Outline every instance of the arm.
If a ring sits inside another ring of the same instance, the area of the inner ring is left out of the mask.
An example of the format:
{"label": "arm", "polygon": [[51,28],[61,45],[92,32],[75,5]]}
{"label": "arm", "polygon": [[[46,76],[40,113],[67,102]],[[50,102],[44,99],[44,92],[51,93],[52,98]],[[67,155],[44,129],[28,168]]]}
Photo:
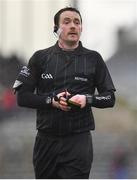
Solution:
{"label": "arm", "polygon": [[39,64],[41,57],[41,53],[37,52],[30,58],[28,65],[27,66],[23,66],[17,77],[17,78],[13,86],[14,92],[16,93],[17,91],[17,104],[20,106],[32,108],[43,108],[51,105],[51,98],[49,94],[41,96],[34,93],[36,87],[39,80],[40,75],[41,67]]}
{"label": "arm", "polygon": [[43,95],[43,96],[35,94],[32,92],[34,91],[32,87],[27,85],[23,84],[21,88],[18,90],[17,95],[17,104],[20,106],[25,107],[38,109],[39,108],[43,108],[50,107],[52,102],[52,98],[51,95]]}
{"label": "arm", "polygon": [[83,108],[85,108],[83,107],[88,106],[99,108],[106,108],[113,107],[115,103],[115,95],[113,91],[106,91],[106,92],[96,95],[92,95],[88,94],[84,95],[80,95],[78,94],[70,98],[70,100],[80,104],[82,109]]}
{"label": "arm", "polygon": [[[42,108],[54,107],[60,109],[64,111],[68,111],[70,110],[68,106],[67,105],[65,97],[64,99],[63,96],[64,96],[66,92],[62,92],[57,94],[58,98],[62,97],[61,98],[61,101],[59,102],[55,101],[54,98],[54,93],[52,93],[45,95],[39,95],[32,93],[34,92],[34,88],[30,86],[24,84],[18,91],[17,96],[17,103],[19,106],[31,108],[37,109]],[[69,93],[68,94],[69,96]]]}
{"label": "arm", "polygon": [[113,107],[115,103],[115,95],[114,93],[116,90],[114,86],[113,82],[108,69],[100,54],[97,53],[96,56],[97,62],[96,67],[94,83],[95,81],[95,87],[97,88],[98,94],[99,95],[95,95],[89,96],[87,94],[87,102],[93,106],[94,107],[100,108],[104,108]]}
{"label": "arm", "polygon": [[88,105],[99,108],[104,108],[113,107],[115,104],[115,96],[114,91],[107,91],[98,95],[86,95],[86,101]]}

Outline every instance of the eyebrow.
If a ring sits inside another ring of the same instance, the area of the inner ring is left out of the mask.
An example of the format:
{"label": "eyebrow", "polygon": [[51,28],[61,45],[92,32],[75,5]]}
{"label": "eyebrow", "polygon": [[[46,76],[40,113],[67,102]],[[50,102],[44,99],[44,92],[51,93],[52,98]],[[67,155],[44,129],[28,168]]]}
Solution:
{"label": "eyebrow", "polygon": [[[64,20],[70,20],[72,18],[66,17],[65,16]],[[80,23],[80,19],[78,18],[74,18],[75,21],[79,21]]]}

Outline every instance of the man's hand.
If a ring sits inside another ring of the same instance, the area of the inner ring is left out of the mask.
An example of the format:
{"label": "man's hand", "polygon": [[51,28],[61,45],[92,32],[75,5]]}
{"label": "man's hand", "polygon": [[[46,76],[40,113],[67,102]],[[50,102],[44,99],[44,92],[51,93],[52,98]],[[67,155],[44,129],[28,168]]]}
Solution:
{"label": "man's hand", "polygon": [[70,111],[70,108],[67,103],[67,98],[65,97],[70,96],[70,93],[65,91],[63,92],[62,92],[56,95],[59,100],[60,101],[55,101],[55,100],[53,97],[52,104],[53,106],[64,111]]}
{"label": "man's hand", "polygon": [[78,94],[73,96],[68,100],[70,100],[77,103],[81,105],[81,108],[84,108],[86,105],[86,96],[84,95],[80,95]]}

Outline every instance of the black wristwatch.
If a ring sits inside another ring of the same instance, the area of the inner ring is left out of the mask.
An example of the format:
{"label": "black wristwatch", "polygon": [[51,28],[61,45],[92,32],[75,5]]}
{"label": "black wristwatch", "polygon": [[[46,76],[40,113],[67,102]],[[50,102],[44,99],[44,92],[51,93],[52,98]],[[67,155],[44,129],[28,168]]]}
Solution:
{"label": "black wristwatch", "polygon": [[92,105],[93,100],[93,96],[89,94],[85,94],[86,98],[86,101],[87,105]]}
{"label": "black wristwatch", "polygon": [[46,104],[49,105],[47,104],[52,104],[52,99],[49,95],[46,99]]}

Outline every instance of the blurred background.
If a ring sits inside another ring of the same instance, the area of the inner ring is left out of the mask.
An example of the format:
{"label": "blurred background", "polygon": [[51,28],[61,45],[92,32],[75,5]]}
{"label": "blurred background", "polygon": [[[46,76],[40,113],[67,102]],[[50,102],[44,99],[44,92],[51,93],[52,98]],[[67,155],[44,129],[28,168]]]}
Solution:
{"label": "blurred background", "polygon": [[53,45],[57,40],[53,33],[53,18],[56,12],[61,8],[68,6],[73,6],[79,9],[83,18],[83,31],[81,39],[85,47],[100,52],[108,67],[117,90],[116,95],[117,101],[115,107],[111,109],[99,109],[93,108],[96,122],[96,130],[93,132],[94,156],[93,166],[91,172],[90,178],[99,179],[115,178],[116,179],[131,179],[137,177],[137,173],[136,169],[137,165],[137,103],[137,0],[0,0],[0,178],[16,179],[29,178],[34,178],[32,163],[32,155],[36,132],[35,127],[36,122],[35,111],[31,109],[21,108],[17,107],[16,102],[16,98],[12,91],[12,87],[19,71],[22,66],[28,63],[29,59],[36,50],[43,49]]}

